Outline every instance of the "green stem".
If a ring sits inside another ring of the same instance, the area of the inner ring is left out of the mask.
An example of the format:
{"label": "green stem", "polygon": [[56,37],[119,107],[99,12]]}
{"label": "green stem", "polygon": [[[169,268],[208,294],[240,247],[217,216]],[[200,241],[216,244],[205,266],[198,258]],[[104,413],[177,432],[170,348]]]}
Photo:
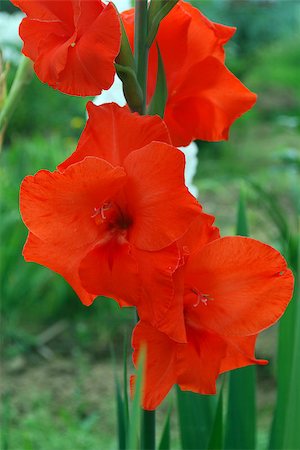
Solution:
{"label": "green stem", "polygon": [[4,103],[3,108],[0,113],[0,136],[3,136],[8,123],[16,107],[25,85],[29,83],[31,77],[32,71],[32,67],[31,62],[27,57],[23,57],[18,67],[13,83],[6,99]]}
{"label": "green stem", "polygon": [[145,411],[144,409],[143,414],[142,423],[141,444],[141,450],[154,450],[155,448],[155,411]]}
{"label": "green stem", "polygon": [[137,73],[137,78],[142,90],[143,95],[143,99],[142,114],[145,114],[146,110],[147,82],[148,56],[147,36],[148,32],[148,22],[147,17],[148,9],[148,4],[147,0],[136,0],[135,7],[135,25],[134,48],[134,54],[136,63]]}
{"label": "green stem", "polygon": [[[146,114],[147,84],[148,58],[149,49],[147,45],[148,29],[148,0],[136,0],[135,5],[135,24],[134,47],[134,55],[136,63],[137,75],[137,79],[141,88],[143,100],[141,113]],[[141,445],[142,450],[155,450],[155,411],[148,411],[144,410],[142,418]]]}

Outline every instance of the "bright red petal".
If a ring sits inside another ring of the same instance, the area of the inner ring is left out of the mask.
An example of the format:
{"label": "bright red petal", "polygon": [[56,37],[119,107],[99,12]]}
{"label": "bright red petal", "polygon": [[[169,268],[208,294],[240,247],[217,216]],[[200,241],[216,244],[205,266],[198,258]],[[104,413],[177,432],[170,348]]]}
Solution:
{"label": "bright red petal", "polygon": [[265,360],[256,359],[255,354],[255,346],[257,335],[253,335],[251,336],[236,336],[224,337],[227,343],[226,354],[224,358],[221,363],[220,372],[221,373],[246,366],[255,364],[264,365],[269,362]]}
{"label": "bright red petal", "polygon": [[214,216],[201,212],[198,217],[194,220],[189,228],[182,238],[179,239],[178,244],[183,250],[185,255],[189,255],[198,252],[203,246],[216,239],[220,239],[220,233],[219,229],[215,226],[213,224],[215,220]]}
{"label": "bright red petal", "polygon": [[56,88],[68,94],[73,95],[88,96],[101,94],[102,89],[107,89],[112,85],[115,73],[114,61],[119,52],[121,35],[118,17],[115,9],[112,3],[109,3],[103,11],[85,31],[72,48],[71,43],[69,44],[67,60],[65,66],[58,79]]}
{"label": "bright red petal", "polygon": [[60,20],[48,22],[44,21],[36,20],[32,20],[25,18],[21,21],[19,32],[21,37],[24,42],[23,48],[22,50],[25,55],[33,60],[37,60],[39,46],[48,39],[52,39],[56,39],[59,44],[60,45],[68,40],[68,36],[62,26]]}
{"label": "bright red petal", "polygon": [[160,331],[164,333],[177,342],[186,342],[186,333],[183,312],[183,284],[180,279],[181,274],[175,277],[173,276],[181,263],[181,257],[180,252],[176,244],[172,245],[162,250],[155,252],[150,252],[134,249],[133,254],[138,264],[140,278],[142,287],[142,295],[137,305],[137,309],[140,319],[147,322]]}
{"label": "bright red petal", "polygon": [[239,336],[256,334],[276,322],[284,312],[292,296],[293,288],[293,274],[287,267],[286,262],[279,252],[269,246],[250,238],[238,237],[228,237],[213,241],[202,248],[200,252],[190,257],[187,263],[186,274],[186,290],[190,292],[185,298],[191,302],[188,312],[188,319],[194,326],[212,330],[222,335],[235,335]]}
{"label": "bright red petal", "polygon": [[78,273],[79,261],[84,257],[84,249],[73,249],[71,253],[69,248],[61,246],[58,251],[57,246],[49,244],[41,240],[31,233],[29,234],[23,250],[23,255],[26,261],[40,264],[58,273],[65,278],[65,279],[72,287],[84,305],[89,306],[93,301],[95,297],[87,292],[82,285]]}
{"label": "bright red petal", "polygon": [[208,332],[204,330],[196,330],[196,332],[189,327],[188,330],[188,344],[177,344],[176,364],[177,383],[183,391],[187,390],[203,394],[216,394],[216,380],[219,374],[221,362],[226,353],[226,345],[223,339],[216,334]]}
{"label": "bright red petal", "polygon": [[187,64],[194,64],[195,61],[199,61],[206,58],[208,56],[214,56],[224,62],[224,51],[223,47],[231,38],[234,34],[236,30],[235,28],[222,25],[211,21],[201,13],[199,9],[194,7],[189,2],[179,1],[178,6],[178,10],[181,9],[181,16],[184,12],[191,17],[190,25],[188,33],[188,40],[189,44],[188,47]]}
{"label": "bright red petal", "polygon": [[72,1],[68,0],[36,0],[32,1],[24,0],[10,0],[14,5],[19,8],[31,19],[36,19],[45,21],[50,21],[59,19],[64,25],[73,26],[73,10]]}
{"label": "bright red petal", "polygon": [[169,98],[165,116],[165,121],[169,129],[172,141],[174,145],[187,145],[193,140],[198,139],[212,141],[216,141],[228,139],[229,128],[235,120],[252,107],[256,100],[256,95],[249,91],[217,58],[209,57],[199,63],[193,66],[184,74],[176,92],[172,95]]}
{"label": "bright red petal", "polygon": [[112,3],[106,5],[99,0],[64,0],[60,1],[52,0],[14,0],[15,5],[21,8],[28,16],[23,21],[20,28],[20,34],[24,42],[23,53],[34,61],[34,68],[39,78],[52,87],[68,94],[85,96],[98,94],[104,89],[108,89],[112,84],[115,73],[114,61],[119,52],[121,36],[120,25],[117,11]]}
{"label": "bright red petal", "polygon": [[125,158],[132,151],[140,148],[154,141],[160,141],[170,143],[169,133],[163,121],[157,116],[141,116],[136,113],[131,113],[127,107],[121,107],[113,103],[97,106],[90,102],[86,105],[89,117],[87,124],[81,136],[76,150],[68,159],[59,166],[59,170],[63,170],[69,165],[79,161],[83,159],[87,156],[94,156],[102,158],[114,165],[122,165]]}
{"label": "bright red petal", "polygon": [[137,263],[134,259],[129,245],[125,243],[121,245],[112,240],[107,244],[97,246],[83,258],[80,265],[79,272],[81,282],[87,291],[95,295],[103,295],[112,298],[118,302],[120,306],[134,306],[138,304],[142,294],[141,292],[142,288],[139,276],[138,267]]}
{"label": "bright red petal", "polygon": [[128,176],[128,182],[126,186],[126,193],[130,203],[129,207],[133,223],[130,232],[130,241],[138,248],[142,250],[154,251],[166,247],[181,237],[189,227],[191,223],[197,216],[202,209],[196,200],[189,192],[184,183],[184,169],[185,159],[183,153],[173,147],[162,143],[154,142],[145,147],[130,153],[123,163]]}
{"label": "bright red petal", "polygon": [[132,345],[134,350],[133,357],[134,364],[137,365],[138,357],[141,347],[146,347],[146,365],[143,398],[143,408],[147,410],[152,410],[156,409],[166,396],[172,387],[176,382],[175,366],[176,362],[176,349],[178,344],[175,343],[166,336],[144,322],[140,321],[134,329],[132,339]]}
{"label": "bright red petal", "polygon": [[93,218],[95,211],[99,207],[116,192],[122,188],[126,177],[123,169],[119,167],[115,168],[105,161],[97,158],[87,158],[81,162],[68,167],[64,173],[56,172],[52,173],[45,170],[40,171],[34,176],[28,176],[23,181],[20,192],[20,205],[22,217],[27,227],[39,238],[53,244],[60,245],[69,243],[70,249],[79,248],[94,243],[101,238],[98,226]]}

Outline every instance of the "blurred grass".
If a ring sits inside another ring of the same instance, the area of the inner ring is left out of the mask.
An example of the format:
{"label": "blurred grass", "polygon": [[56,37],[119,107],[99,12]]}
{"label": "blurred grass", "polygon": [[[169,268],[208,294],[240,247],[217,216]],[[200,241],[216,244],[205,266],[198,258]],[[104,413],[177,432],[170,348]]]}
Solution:
{"label": "blurred grass", "polygon": [[[3,449],[56,449],[115,448],[115,407],[113,401],[113,376],[111,364],[107,362],[109,343],[113,338],[117,350],[122,350],[122,336],[131,329],[133,319],[131,310],[120,310],[113,300],[97,299],[91,308],[84,307],[64,280],[47,269],[37,265],[24,263],[21,253],[27,232],[21,221],[18,209],[18,189],[23,177],[43,168],[51,170],[74,149],[85,119],[84,99],[64,96],[42,84],[35,78],[20,102],[17,112],[9,126],[0,168],[1,198],[1,291],[2,333],[1,346],[6,365],[4,373],[2,420],[6,430],[2,437]],[[278,37],[272,35],[271,30],[265,40],[256,40],[256,46],[247,44],[247,35],[241,48],[236,48],[239,36],[231,47],[227,61],[230,68],[241,74],[246,85],[260,95],[256,108],[241,119],[232,128],[230,141],[220,143],[199,143],[199,166],[195,182],[199,188],[199,199],[209,213],[215,214],[223,235],[234,234],[236,208],[241,184],[246,182],[250,235],[279,247],[280,241],[278,230],[272,223],[257,192],[247,185],[249,179],[261,185],[277,199],[284,215],[292,216],[299,207],[300,137],[300,73],[299,58],[300,38],[294,28],[290,35],[285,31]],[[259,370],[259,415],[258,448],[265,448],[274,398],[275,332],[271,329],[259,341],[258,355],[271,359],[271,366]],[[40,334],[61,320],[65,326],[60,333],[46,345],[50,353],[41,353]],[[216,20],[220,17],[221,3],[217,2],[214,11]],[[271,26],[271,17],[264,8],[264,22]],[[291,18],[284,23],[291,28],[293,22]],[[249,22],[242,26],[242,30],[253,25]],[[240,2],[240,16],[244,8]]]}

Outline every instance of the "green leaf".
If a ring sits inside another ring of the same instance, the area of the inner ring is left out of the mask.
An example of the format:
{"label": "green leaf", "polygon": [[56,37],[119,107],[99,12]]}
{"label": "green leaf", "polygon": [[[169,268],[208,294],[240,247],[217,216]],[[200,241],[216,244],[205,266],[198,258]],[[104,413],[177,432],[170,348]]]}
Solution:
{"label": "green leaf", "polygon": [[300,406],[299,381],[300,377],[300,307],[299,294],[300,276],[299,272],[300,262],[300,235],[298,232],[297,237],[298,258],[293,261],[293,265],[295,269],[295,290],[293,298],[288,308],[280,322],[278,340],[277,379],[277,399],[275,412],[273,420],[269,446],[270,449],[287,449],[295,450],[300,448],[300,437],[299,428]]}
{"label": "green leaf", "polygon": [[222,450],[223,448],[223,408],[223,384],[221,389],[219,393],[217,406],[215,416],[208,448],[208,450]]}
{"label": "green leaf", "polygon": [[[117,373],[116,366],[116,360],[114,348],[112,345],[111,350],[113,365],[114,372],[115,390],[115,395],[117,406],[117,414],[118,436],[118,446],[119,450],[126,450],[126,433],[128,424],[126,420],[125,405],[122,397],[120,384]],[[127,419],[128,421],[128,416]]]}
{"label": "green leaf", "polygon": [[207,449],[214,422],[217,400],[215,396],[204,396],[190,392],[183,392],[177,386],[177,394],[180,432],[181,442],[183,450],[198,450]]}
{"label": "green leaf", "polygon": [[[300,296],[299,285],[296,288],[294,302],[296,306],[295,311],[296,314],[295,319],[295,331],[296,329],[295,338],[295,343],[294,347],[292,368],[290,376],[289,393],[289,400],[286,409],[286,419],[284,434],[284,449],[296,450],[300,450],[300,434],[299,430],[300,408],[300,391],[299,387],[300,373]],[[298,284],[299,283],[300,275],[298,270],[297,277]],[[299,259],[300,257],[300,248],[299,250]]]}
{"label": "green leaf", "polygon": [[173,406],[171,402],[167,413],[167,414],[162,434],[158,448],[158,450],[170,450],[170,421],[172,409]]}
{"label": "green leaf", "polygon": [[292,368],[295,340],[295,327],[296,307],[297,305],[295,295],[293,299],[290,303],[284,315],[279,322],[277,358],[277,398],[270,436],[269,447],[271,449],[284,449],[284,435],[286,427],[286,422],[289,420],[287,414],[287,405],[290,392],[290,383]]}
{"label": "green leaf", "polygon": [[156,85],[155,91],[148,107],[147,112],[150,115],[154,115],[158,114],[159,116],[163,118],[167,100],[168,94],[166,78],[163,62],[160,51],[157,45],[158,59],[158,67]]}
{"label": "green leaf", "polygon": [[235,450],[245,449],[254,450],[256,443],[256,405],[255,398],[256,394],[255,377],[256,373],[255,366],[248,366],[232,371],[229,376],[229,384],[228,403],[226,421],[226,429],[225,444],[224,448],[230,450],[237,449]]}
{"label": "green leaf", "polygon": [[[236,449],[254,449],[256,444],[256,370],[255,366],[249,366],[230,372],[229,377],[228,402],[226,420],[226,424],[225,449],[231,450]],[[237,225],[236,234],[242,236],[248,236],[248,227],[246,213],[245,194],[241,189],[238,207],[237,218]]]}
{"label": "green leaf", "polygon": [[127,360],[128,346],[128,342],[127,335],[124,339],[123,358],[123,402],[124,418],[125,430],[128,430],[129,422],[129,410],[128,389],[128,381]]}
{"label": "green leaf", "polygon": [[139,437],[139,433],[141,422],[141,411],[142,411],[140,407],[142,394],[143,382],[143,376],[145,361],[145,349],[142,348],[139,356],[137,373],[135,383],[134,396],[131,409],[130,421],[128,433],[128,443],[127,448],[131,450],[138,450]]}

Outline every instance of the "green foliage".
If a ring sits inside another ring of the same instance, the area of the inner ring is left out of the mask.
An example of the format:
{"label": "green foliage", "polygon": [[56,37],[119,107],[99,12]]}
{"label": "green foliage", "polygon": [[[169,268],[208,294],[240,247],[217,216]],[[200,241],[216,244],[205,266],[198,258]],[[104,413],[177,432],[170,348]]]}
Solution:
{"label": "green foliage", "polygon": [[[226,435],[224,448],[229,450],[252,449],[256,448],[256,372],[255,367],[247,366],[230,372],[229,376],[228,399],[228,404],[226,420]],[[241,191],[238,206],[236,234],[242,236],[248,236],[248,228],[245,199],[243,191]]]}
{"label": "green foliage", "polygon": [[210,436],[214,426],[217,399],[213,396],[204,396],[189,392],[183,392],[178,387],[177,392],[179,423],[180,431],[182,450],[192,450],[196,449],[200,450],[209,448],[208,447]]}
{"label": "green foliage", "polygon": [[[63,137],[73,136],[77,138],[85,122],[85,106],[89,98],[83,98],[66,95],[49,87],[48,85],[44,84],[34,75],[32,80],[24,91],[7,129],[6,138],[9,141],[14,136],[30,136],[38,133],[47,136],[54,133],[60,134]],[[9,73],[9,83],[10,85],[15,74],[15,68],[12,68]]]}

